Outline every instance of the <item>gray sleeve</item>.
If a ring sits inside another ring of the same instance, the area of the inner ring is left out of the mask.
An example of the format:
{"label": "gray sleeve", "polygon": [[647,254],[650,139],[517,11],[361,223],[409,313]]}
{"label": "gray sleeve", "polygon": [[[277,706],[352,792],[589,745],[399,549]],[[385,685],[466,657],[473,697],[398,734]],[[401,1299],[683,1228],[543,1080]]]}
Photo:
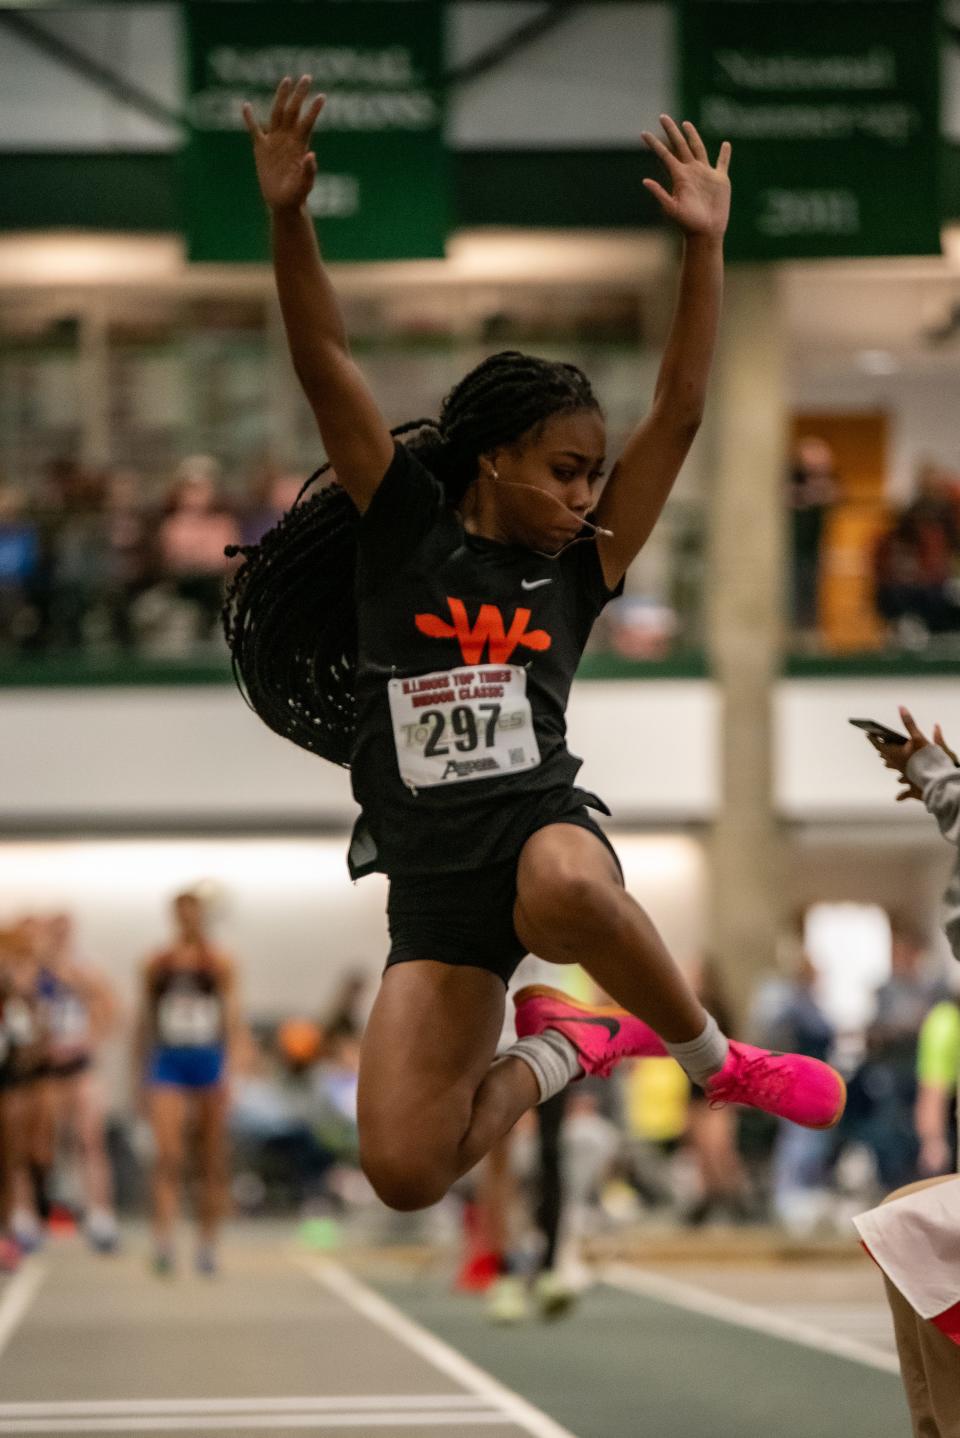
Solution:
{"label": "gray sleeve", "polygon": [[923,801],[928,811],[934,816],[945,839],[956,846],[960,844],[960,771],[942,748],[929,743],[912,756],[907,765],[907,778],[921,789]]}

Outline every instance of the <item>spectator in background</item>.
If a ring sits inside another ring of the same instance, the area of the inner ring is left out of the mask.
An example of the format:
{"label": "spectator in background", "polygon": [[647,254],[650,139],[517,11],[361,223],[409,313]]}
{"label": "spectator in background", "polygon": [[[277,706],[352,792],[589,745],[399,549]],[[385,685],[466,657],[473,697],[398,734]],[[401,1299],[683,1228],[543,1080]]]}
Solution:
{"label": "spectator in background", "polygon": [[957,1127],[955,1106],[960,1085],[960,1005],[953,999],[944,999],[930,1010],[921,1028],[918,1049],[918,1094],[915,1119],[920,1148],[918,1167],[922,1175],[936,1175],[957,1169]]}
{"label": "spectator in background", "polygon": [[218,496],[219,466],[211,456],[197,455],[184,460],[179,467],[170,492],[158,536],[159,559],[163,575],[173,582],[176,594],[193,605],[196,611],[199,638],[206,641],[211,639],[217,626],[222,605],[224,580],[230,566],[224,555],[225,547],[240,543],[240,526]]}
{"label": "spectator in background", "polygon": [[915,499],[897,516],[890,530],[880,538],[875,555],[876,601],[881,616],[895,627],[898,640],[909,647],[922,647],[930,637],[960,628],[960,607],[954,589],[960,550],[960,528],[955,477],[941,466],[927,460],[919,470]]}
{"label": "spectator in background", "polygon": [[37,623],[29,602],[31,585],[37,573],[40,561],[40,536],[36,519],[25,512],[23,497],[15,488],[0,488],[0,651],[17,650]]}
{"label": "spectator in background", "polygon": [[839,485],[833,450],[827,441],[814,435],[806,435],[797,440],[792,454],[787,485],[787,500],[790,513],[790,541],[792,570],[793,622],[796,629],[809,636],[817,630],[822,537],[827,511],[839,498]]}
{"label": "spectator in background", "polygon": [[[699,1226],[716,1217],[740,1223],[748,1221],[754,1214],[749,1179],[738,1148],[736,1113],[731,1106],[713,1106],[704,1090],[695,1087],[692,1091],[688,1109],[687,1142],[696,1164],[700,1189],[699,1196],[681,1217],[687,1226]],[[736,1028],[716,961],[708,956],[691,977],[694,989],[703,1006],[715,1015],[725,1034],[735,1034]]]}
{"label": "spectator in background", "polygon": [[902,1186],[916,1178],[919,1149],[914,1120],[917,1091],[916,1073],[919,1032],[929,1010],[945,996],[945,984],[928,971],[924,936],[904,917],[891,917],[891,977],[877,990],[875,1014],[866,1034],[866,1057],[851,1080],[851,1114],[861,1116],[860,1136],[874,1155],[879,1179],[885,1191]]}
{"label": "spectator in background", "polygon": [[56,650],[79,651],[85,646],[88,616],[102,593],[107,562],[107,542],[104,515],[104,485],[101,477],[76,468],[65,472],[63,506],[52,519],[48,531],[50,566],[50,644]]}
{"label": "spectator in background", "polygon": [[246,501],[241,514],[241,542],[245,545],[256,544],[267,530],[277,523],[294,502],[303,482],[298,475],[291,474],[272,463],[266,461],[256,471],[251,481]]}
{"label": "spectator in background", "polygon": [[323,1020],[322,1027],[329,1043],[342,1037],[359,1040],[365,1029],[373,999],[372,987],[369,972],[359,968],[346,970],[335,990]]}
{"label": "spectator in background", "polygon": [[[832,1142],[830,1131],[804,1129],[780,1120],[772,1160],[772,1199],[775,1216],[791,1228],[807,1228],[821,1216]],[[816,998],[817,971],[808,955],[800,952],[794,972],[779,989],[777,1007],[769,1013],[758,1041],[767,1047],[795,1051],[828,1062],[835,1040],[835,1030]]]}
{"label": "spectator in background", "polygon": [[104,594],[110,636],[121,649],[128,651],[136,647],[136,631],[133,616],[133,605],[150,581],[150,532],[149,519],[140,495],[141,478],[133,469],[116,469],[105,476],[104,526],[106,543]]}

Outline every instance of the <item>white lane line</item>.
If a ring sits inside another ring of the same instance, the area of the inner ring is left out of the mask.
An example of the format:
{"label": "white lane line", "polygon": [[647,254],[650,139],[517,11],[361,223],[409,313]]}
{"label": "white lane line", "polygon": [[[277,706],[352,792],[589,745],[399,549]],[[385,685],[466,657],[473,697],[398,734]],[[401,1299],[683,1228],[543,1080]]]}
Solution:
{"label": "white lane line", "polygon": [[791,1342],[893,1374],[899,1374],[899,1363],[896,1355],[869,1344],[785,1316],[780,1313],[715,1294],[668,1277],[620,1264],[610,1264],[599,1270],[603,1281],[612,1286],[647,1297],[658,1299],[680,1308]]}
{"label": "white lane line", "polygon": [[293,1260],[313,1278],[363,1316],[383,1329],[467,1389],[496,1405],[511,1422],[536,1438],[576,1438],[576,1436],[423,1327],[402,1313],[393,1305],[332,1260],[310,1258],[298,1254]]}
{"label": "white lane line", "polygon": [[61,1401],[24,1401],[0,1403],[0,1419],[23,1417],[37,1418],[136,1415],[226,1414],[267,1412],[274,1414],[285,1412],[364,1411],[412,1409],[474,1410],[491,1407],[487,1401],[471,1394],[431,1394],[251,1397],[247,1398],[113,1399]]}
{"label": "white lane line", "polygon": [[6,1287],[0,1300],[0,1355],[4,1351],[35,1297],[46,1276],[47,1270],[46,1263],[35,1256],[25,1261]]}
{"label": "white lane line", "polygon": [[374,1428],[406,1428],[446,1427],[458,1430],[475,1426],[509,1426],[509,1421],[501,1411],[476,1412],[459,1410],[444,1413],[431,1410],[420,1412],[405,1410],[401,1412],[303,1414],[299,1413],[268,1413],[255,1415],[104,1417],[0,1420],[0,1435],[95,1433],[220,1432],[233,1433],[256,1430],[272,1432],[293,1429],[309,1430],[359,1428],[369,1431]]}

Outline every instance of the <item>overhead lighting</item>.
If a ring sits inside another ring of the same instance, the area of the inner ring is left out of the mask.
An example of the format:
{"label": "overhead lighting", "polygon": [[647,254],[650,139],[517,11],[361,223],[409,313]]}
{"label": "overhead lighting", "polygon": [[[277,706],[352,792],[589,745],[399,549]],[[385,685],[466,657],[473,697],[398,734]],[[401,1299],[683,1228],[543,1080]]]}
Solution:
{"label": "overhead lighting", "polygon": [[182,239],[172,235],[128,235],[88,232],[38,233],[25,232],[0,236],[0,286],[29,285],[145,282],[168,278],[182,270],[184,264]]}
{"label": "overhead lighting", "polygon": [[855,359],[856,366],[864,373],[877,376],[889,375],[900,372],[901,364],[897,357],[890,351],[877,349],[865,349],[857,352]]}

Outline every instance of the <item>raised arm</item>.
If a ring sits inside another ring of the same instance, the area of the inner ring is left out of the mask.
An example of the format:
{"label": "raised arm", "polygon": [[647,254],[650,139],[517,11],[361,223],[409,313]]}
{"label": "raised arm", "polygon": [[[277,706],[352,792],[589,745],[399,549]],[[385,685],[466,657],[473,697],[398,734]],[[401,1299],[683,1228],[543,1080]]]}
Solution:
{"label": "raised arm", "polygon": [[672,184],[672,194],[651,178],[643,182],[684,234],[684,249],[676,308],[659,371],[651,410],[630,436],[613,469],[598,506],[598,522],[613,535],[597,539],[605,580],[613,588],[650,536],[701,422],[719,323],[723,284],[723,239],[729,215],[730,187],[728,176],[730,145],[724,141],[715,167],[711,165],[703,142],[692,123],[685,122],[682,129],[667,115],[660,118],[670,146],[645,131],[644,140],[663,162]]}
{"label": "raised arm", "polygon": [[393,456],[393,440],[366,382],[350,354],[344,322],[329,275],[323,264],[307,202],[316,174],[316,158],[310,147],[310,135],[326,100],[322,94],[308,101],[311,78],[304,75],[295,86],[289,77],[280,82],[266,127],[259,126],[248,103],[243,106],[243,118],[252,138],[260,188],[271,215],[272,251],[277,288],[294,369],[315,415],[326,453],[341,484],[361,511],[367,507]]}

